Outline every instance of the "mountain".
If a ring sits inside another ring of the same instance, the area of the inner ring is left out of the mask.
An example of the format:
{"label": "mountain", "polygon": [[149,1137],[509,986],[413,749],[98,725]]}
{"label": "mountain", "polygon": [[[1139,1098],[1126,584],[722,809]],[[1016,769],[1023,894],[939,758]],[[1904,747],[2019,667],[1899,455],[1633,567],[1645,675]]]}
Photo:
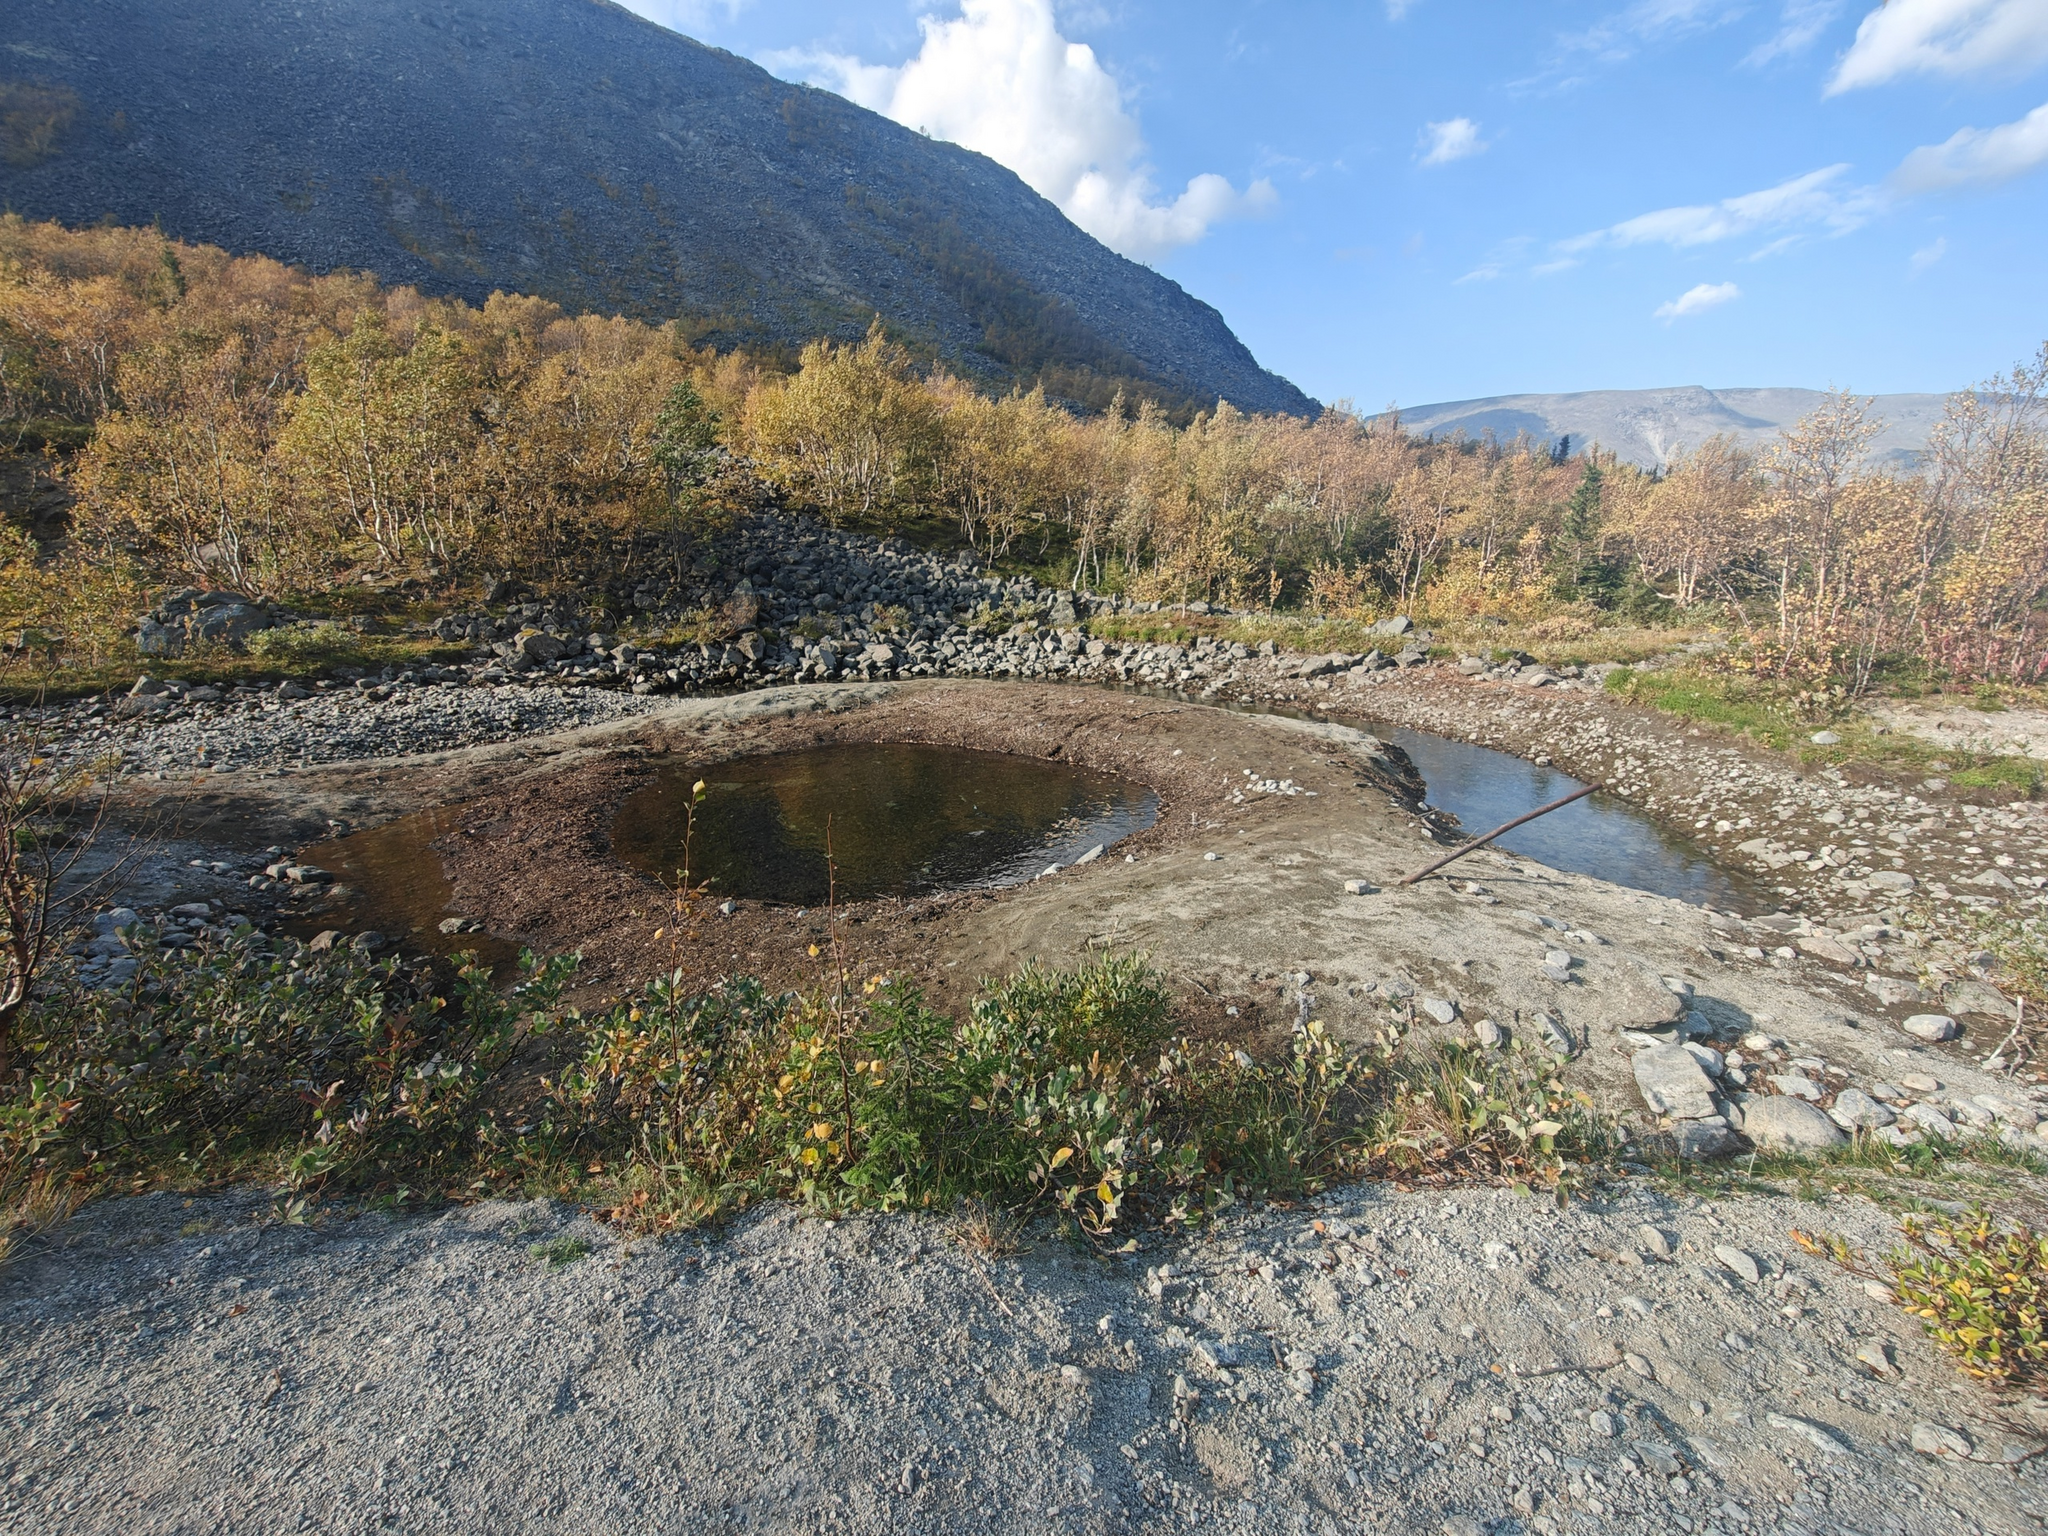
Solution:
{"label": "mountain", "polygon": [[[1502,396],[1400,409],[1400,420],[1409,431],[1438,438],[1462,431],[1473,438],[1489,431],[1503,441],[1521,433],[1548,443],[1568,434],[1580,446],[1597,444],[1644,468],[1660,468],[1681,448],[1693,447],[1717,434],[1727,434],[1754,448],[1764,444],[1823,402],[1821,391],[1794,388],[1713,390],[1690,385],[1677,388]],[[1948,396],[1939,394],[1896,394],[1876,396],[1870,412],[1887,423],[1872,447],[1875,457],[1909,463],[1926,445],[1930,431],[1942,415]]]}
{"label": "mountain", "polygon": [[858,336],[879,313],[905,341],[990,384],[1044,379],[1053,395],[1099,405],[1122,383],[1186,409],[1225,398],[1244,410],[1313,413],[1316,403],[1257,363],[1216,311],[1156,272],[1107,250],[993,160],[916,133],[826,92],[781,82],[749,62],[667,31],[603,0],[11,0],[0,12],[0,206],[33,219],[161,225],[167,234],[327,270],[345,266],[477,303],[495,289],[544,295],[570,308],[682,321],[694,341],[794,347],[817,335]]}

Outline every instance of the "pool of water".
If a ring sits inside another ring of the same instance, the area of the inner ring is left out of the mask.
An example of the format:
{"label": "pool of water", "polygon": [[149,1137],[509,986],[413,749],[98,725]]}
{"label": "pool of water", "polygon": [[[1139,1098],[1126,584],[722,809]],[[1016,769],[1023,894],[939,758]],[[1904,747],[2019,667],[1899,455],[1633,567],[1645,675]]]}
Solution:
{"label": "pool of water", "polygon": [[675,882],[687,858],[691,882],[709,881],[715,895],[805,906],[822,905],[830,894],[841,901],[1018,884],[1153,825],[1157,796],[1117,778],[1042,759],[907,742],[846,745],[740,759],[703,772],[707,792],[692,825],[687,814],[696,771],[671,768],[622,803],[612,830],[613,850],[625,863],[665,882]]}
{"label": "pool of water", "polygon": [[439,924],[458,913],[453,904],[453,886],[432,844],[456,830],[465,816],[464,806],[432,808],[302,850],[301,859],[328,871],[349,893],[346,899],[287,927],[303,938],[329,928],[352,934],[368,928],[402,943],[409,952],[423,950],[448,957],[469,951],[494,969],[518,958],[518,944],[481,932],[442,934]]}
{"label": "pool of water", "polygon": [[[1622,798],[1598,792],[1504,835],[1494,845],[1555,867],[1698,904],[1747,913],[1769,908],[1753,881],[1715,862],[1706,852]],[[1405,751],[1427,785],[1427,804],[1456,818],[1462,830],[1477,835],[1584,786],[1584,781],[1506,753],[1415,730],[1365,722],[1344,722],[1369,731]]]}
{"label": "pool of water", "polygon": [[[1696,904],[1747,914],[1771,910],[1778,904],[1742,872],[1717,863],[1705,850],[1621,797],[1597,793],[1506,834],[1493,845],[1557,868]],[[1266,705],[1201,701],[1161,690],[1137,689],[1203,707],[1300,719],[1324,719],[1372,734],[1404,751],[1425,783],[1427,805],[1454,818],[1461,829],[1475,836],[1584,787],[1584,781],[1504,752],[1386,723]]]}

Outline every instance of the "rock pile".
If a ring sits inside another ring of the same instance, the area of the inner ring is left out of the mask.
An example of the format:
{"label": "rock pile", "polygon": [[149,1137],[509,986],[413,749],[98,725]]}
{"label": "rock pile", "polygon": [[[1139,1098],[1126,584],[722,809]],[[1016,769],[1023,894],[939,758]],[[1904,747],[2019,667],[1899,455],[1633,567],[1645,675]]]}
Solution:
{"label": "rock pile", "polygon": [[197,644],[208,643],[239,649],[252,634],[271,628],[279,621],[275,611],[258,600],[236,592],[188,588],[168,595],[140,621],[136,639],[137,649],[145,656],[178,657]]}

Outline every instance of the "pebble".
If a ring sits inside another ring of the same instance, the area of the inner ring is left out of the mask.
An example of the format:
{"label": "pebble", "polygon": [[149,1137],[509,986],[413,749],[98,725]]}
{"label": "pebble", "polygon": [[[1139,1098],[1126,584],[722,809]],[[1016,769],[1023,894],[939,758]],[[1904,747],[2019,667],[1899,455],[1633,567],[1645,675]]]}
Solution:
{"label": "pebble", "polygon": [[1901,1026],[1909,1035],[1933,1043],[1945,1042],[1957,1038],[1961,1033],[1960,1026],[1953,1017],[1943,1014],[1914,1014],[1905,1020]]}
{"label": "pebble", "polygon": [[1945,1456],[1967,1460],[1972,1456],[1974,1448],[1970,1440],[1958,1431],[1943,1425],[1929,1422],[1919,1422],[1914,1425],[1911,1434],[1911,1447],[1917,1453],[1933,1456]]}
{"label": "pebble", "polygon": [[1457,1019],[1459,1012],[1459,1005],[1454,1001],[1438,998],[1424,998],[1420,1005],[1422,1011],[1439,1025],[1449,1025]]}
{"label": "pebble", "polygon": [[1730,1245],[1720,1244],[1713,1247],[1713,1253],[1725,1268],[1750,1285],[1755,1285],[1761,1282],[1762,1274],[1758,1261],[1745,1250]]}

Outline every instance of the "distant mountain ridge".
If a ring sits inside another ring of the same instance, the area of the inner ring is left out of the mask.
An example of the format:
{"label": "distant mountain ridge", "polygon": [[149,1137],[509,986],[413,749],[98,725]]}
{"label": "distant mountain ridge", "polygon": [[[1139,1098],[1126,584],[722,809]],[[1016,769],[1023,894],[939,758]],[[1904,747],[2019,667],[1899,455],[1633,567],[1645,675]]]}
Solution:
{"label": "distant mountain ridge", "polygon": [[907,339],[985,383],[1044,381],[1054,395],[1100,404],[1120,385],[1204,408],[1222,396],[1246,411],[1314,412],[1315,401],[1259,365],[1216,312],[1158,273],[1107,250],[993,160],[922,136],[828,93],[779,81],[750,62],[674,34],[602,0],[9,0],[0,18],[0,207],[69,224],[160,222],[167,234],[328,270],[343,266],[477,302],[496,289],[545,295],[572,309],[686,320],[693,340],[794,346],[821,334],[856,337],[878,312]]}
{"label": "distant mountain ridge", "polygon": [[[1504,441],[1520,433],[1549,444],[1568,434],[1576,447],[1598,445],[1643,468],[1662,468],[1679,449],[1695,447],[1714,435],[1726,434],[1753,448],[1767,443],[1822,402],[1823,391],[1794,388],[1711,389],[1687,385],[1675,388],[1511,395],[1399,409],[1402,426],[1419,435],[1442,437],[1461,431],[1475,438],[1489,431]],[[1872,450],[1876,458],[1909,462],[1922,452],[1947,403],[1947,394],[1894,394],[1876,396],[1870,413],[1886,423]]]}

